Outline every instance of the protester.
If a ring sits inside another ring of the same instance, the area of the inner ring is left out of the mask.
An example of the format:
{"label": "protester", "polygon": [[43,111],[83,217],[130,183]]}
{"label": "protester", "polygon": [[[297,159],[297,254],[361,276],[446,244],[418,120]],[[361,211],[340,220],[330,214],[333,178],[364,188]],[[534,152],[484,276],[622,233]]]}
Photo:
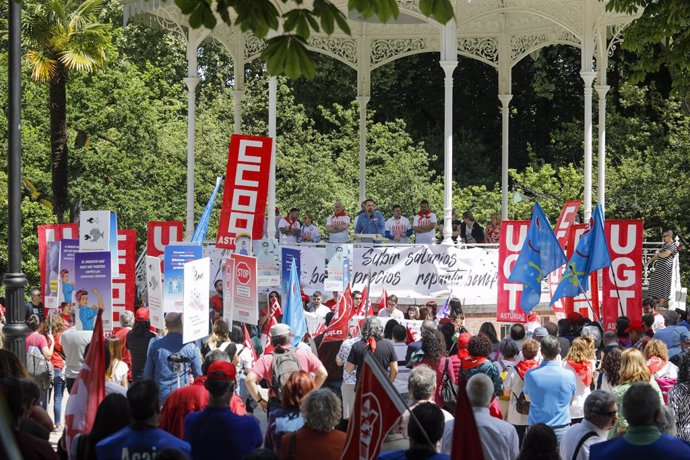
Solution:
{"label": "protester", "polygon": [[463,243],[470,244],[484,243],[484,230],[475,220],[472,212],[468,210],[463,213],[463,221],[460,225],[460,236]]}
{"label": "protester", "polygon": [[584,418],[581,423],[573,424],[564,434],[560,444],[560,454],[563,459],[582,460],[589,460],[591,445],[606,441],[608,432],[616,422],[618,410],[615,397],[612,392],[596,390],[588,395],[584,403]]}
{"label": "protester", "polygon": [[146,363],[148,347],[151,340],[155,337],[154,333],[150,331],[150,325],[149,318],[150,312],[148,308],[143,307],[136,310],[135,317],[135,322],[133,328],[127,335],[126,346],[131,356],[132,362],[132,367],[131,371],[133,381],[140,380],[143,376]]}
{"label": "protester", "polygon": [[621,367],[619,384],[614,387],[612,391],[616,395],[619,414],[621,414],[614,427],[609,434],[609,438],[624,434],[628,426],[624,410],[624,396],[633,384],[640,382],[650,384],[657,393],[660,403],[663,404],[663,395],[658,385],[651,375],[641,352],[634,348],[624,350],[621,356]]}
{"label": "protester", "polygon": [[[668,299],[659,293],[658,292],[656,297],[652,295],[643,299],[642,305],[643,315],[653,315],[653,321],[650,333],[652,334],[664,328],[665,326],[665,319],[658,310],[659,306],[659,300],[664,301]],[[668,281],[670,284],[670,276]],[[650,281],[650,289],[651,287],[651,279]]]}
{"label": "protester", "polygon": [[26,338],[27,364],[27,368],[36,383],[41,389],[40,405],[46,410],[48,406],[49,392],[53,382],[53,375],[48,371],[51,366],[50,362],[54,351],[54,346],[55,340],[49,333],[47,329],[47,323],[41,321],[37,315],[32,314],[26,322],[28,327],[31,332]]}
{"label": "protester", "polygon": [[484,460],[514,460],[519,454],[519,439],[516,430],[511,424],[490,415],[489,408],[494,395],[494,386],[492,381],[486,374],[476,374],[468,380],[466,389],[477,427],[484,455]]}
{"label": "protester", "polygon": [[300,408],[303,400],[314,388],[314,382],[307,372],[301,371],[296,371],[291,374],[285,384],[281,401],[281,408],[274,411],[269,415],[266,433],[264,439],[264,447],[271,449],[278,454],[280,453],[280,447],[281,439],[284,434],[297,431],[304,425],[304,420],[302,416]]}
{"label": "protester", "polygon": [[448,302],[450,310],[449,316],[448,317],[453,324],[455,329],[455,332],[458,333],[468,332],[464,326],[465,317],[460,299],[454,298]]}
{"label": "protester", "polygon": [[620,374],[622,351],[620,347],[614,347],[605,355],[602,361],[600,372],[598,376],[596,388],[601,390],[612,391],[615,386],[618,385],[620,378]]}
{"label": "protester", "polygon": [[312,295],[311,300],[306,309],[306,311],[314,313],[325,319],[325,316],[332,310],[322,303],[323,297],[321,291],[315,291]]}
{"label": "protester", "polygon": [[99,442],[96,446],[97,460],[120,460],[124,458],[154,458],[158,452],[167,448],[178,449],[188,456],[191,452],[190,445],[169,434],[163,430],[157,428],[159,419],[160,409],[159,397],[160,392],[155,382],[151,380],[141,380],[134,383],[127,391],[127,399],[131,416],[131,424],[121,430]]}
{"label": "protester", "polygon": [[[7,414],[3,416],[13,436],[20,454],[23,459],[57,460],[58,457],[47,440],[38,438],[21,429],[21,424],[25,414],[25,409],[22,403],[24,399],[20,380],[16,378],[2,377],[0,380],[0,392],[4,397],[5,402],[7,409]],[[0,448],[0,459],[3,460],[11,458],[5,448]]]}
{"label": "protester", "polygon": [[420,318],[420,314],[419,307],[415,306],[416,305],[412,305],[407,307],[407,313],[405,314],[405,318],[411,320],[419,320]]}
{"label": "protester", "polygon": [[128,310],[122,311],[119,316],[120,326],[122,326],[112,334],[119,339],[122,346],[122,361],[128,366],[128,380],[132,381],[132,365],[131,354],[127,347],[127,338],[128,334],[132,329],[134,322],[134,312]]}
{"label": "protester", "polygon": [[411,363],[413,355],[421,352],[421,348],[422,344],[421,337],[425,330],[437,329],[437,326],[434,320],[427,319],[422,321],[420,328],[420,339],[416,341],[412,342],[408,344],[407,351],[405,357],[406,363]]}
{"label": "protester", "polygon": [[229,336],[228,324],[224,319],[219,319],[213,323],[212,333],[202,348],[202,355],[205,356],[211,351],[218,349],[225,352],[227,346],[232,342]]}
{"label": "protester", "polygon": [[281,440],[280,455],[280,460],[307,460],[311,459],[328,460],[340,460],[345,444],[346,436],[344,432],[335,429],[336,425],[340,422],[342,414],[341,402],[334,393],[326,389],[318,389],[309,393],[301,403],[301,412],[305,425],[296,432],[284,434]]}
{"label": "protester", "polygon": [[549,426],[541,422],[530,427],[526,434],[517,460],[561,460],[558,448],[558,439],[553,429]]}
{"label": "protester", "polygon": [[28,379],[30,377],[24,365],[20,361],[16,354],[6,349],[0,348],[0,378],[7,378]]}
{"label": "protester", "polygon": [[[336,358],[343,342],[343,340],[323,342],[324,334],[321,334],[313,340],[316,346],[318,358],[324,365],[328,374],[323,386],[332,390],[340,397],[342,397],[341,389],[343,381],[343,367],[338,365]],[[327,328],[330,325],[335,315],[332,311],[326,315],[325,322]]]}
{"label": "protester", "polygon": [[20,429],[42,439],[48,440],[51,432],[54,430],[54,425],[47,412],[40,404],[42,397],[42,391],[33,379],[22,379],[20,382],[22,389],[22,402],[24,409],[24,417],[20,423]]}
{"label": "protester", "polygon": [[[409,380],[410,410],[414,410],[418,405],[430,402],[434,404],[434,395],[437,387],[436,372],[427,366],[418,366],[411,371]],[[454,418],[447,410],[441,410],[444,422],[444,427],[442,436],[437,439],[435,447],[438,452],[451,453],[454,424]],[[402,416],[399,428],[400,432],[404,435],[408,432],[408,426],[415,423],[410,421],[410,414],[407,410]]]}
{"label": "protester", "polygon": [[281,242],[290,243],[297,243],[301,230],[301,223],[299,220],[299,214],[300,210],[297,208],[291,208],[287,215],[278,222],[278,231],[281,236],[280,238]]}
{"label": "protester", "polygon": [[385,235],[388,239],[397,243],[404,244],[408,244],[408,238],[413,234],[412,226],[407,218],[403,216],[401,206],[396,204],[392,208],[392,216],[385,223]]}
{"label": "protester", "polygon": [[398,309],[397,310],[398,298],[396,295],[392,294],[388,296],[387,301],[385,307],[378,311],[378,317],[384,317],[391,318],[397,321],[401,321],[405,320],[403,312]]}
{"label": "protester", "polygon": [[50,360],[54,370],[54,374],[52,383],[53,413],[55,425],[55,430],[58,431],[62,429],[62,400],[64,395],[65,383],[64,369],[65,365],[64,352],[60,343],[60,336],[65,329],[63,319],[58,313],[54,315],[49,315],[49,318],[53,335],[54,350]]}
{"label": "protester", "polygon": [[495,213],[490,216],[490,222],[487,226],[485,230],[485,242],[492,244],[498,244],[500,240],[501,221],[501,217],[499,213]]}
{"label": "protester", "polygon": [[667,346],[669,359],[674,357],[681,352],[680,339],[681,334],[689,330],[684,326],[679,326],[680,317],[677,311],[671,310],[667,310],[663,315],[665,326],[663,329],[656,331],[653,338],[660,340]]}
{"label": "protester", "polygon": [[[167,398],[161,411],[159,427],[180,439],[184,439],[184,421],[187,414],[204,410],[207,406],[209,401],[209,394],[205,386],[210,365],[217,361],[230,363],[234,358],[224,351],[217,349],[208,353],[205,357],[202,366],[203,375],[195,379],[192,384],[176,390]],[[230,410],[237,415],[245,415],[247,411],[245,405],[238,395],[233,394],[229,403]],[[226,349],[232,351],[234,343]]]}
{"label": "protester", "polygon": [[664,342],[656,339],[651,339],[645,346],[644,351],[644,355],[647,361],[647,366],[660,388],[666,402],[668,393],[677,380],[678,376],[678,370],[677,366],[668,360],[668,350]]}
{"label": "protester", "polygon": [[552,428],[559,443],[571,420],[569,411],[570,403],[576,391],[575,375],[570,371],[559,366],[556,360],[560,352],[559,342],[556,337],[548,336],[541,340],[541,352],[543,361],[541,365],[528,371],[524,378],[524,392],[531,401],[529,411],[528,422],[530,426],[543,423]]}
{"label": "protester", "polygon": [[[539,343],[533,339],[526,339],[522,346],[522,360],[518,362],[508,374],[504,383],[504,396],[510,397],[506,421],[514,426],[519,437],[522,442],[528,424],[529,402],[525,400],[524,389],[524,382],[527,371],[539,366],[535,358],[539,349]],[[520,399],[520,406],[516,405]]]}
{"label": "protester", "polygon": [[313,216],[309,213],[305,213],[304,221],[300,229],[299,242],[310,243],[319,243],[321,240],[321,235],[319,230],[317,226],[313,222]]}
{"label": "protester", "polygon": [[41,291],[38,289],[33,289],[31,292],[31,300],[25,304],[25,321],[27,321],[32,314],[37,315],[40,321],[42,322],[44,318],[44,306],[41,300]]}
{"label": "protester", "polygon": [[86,434],[77,434],[72,441],[69,456],[70,460],[90,460],[96,458],[96,445],[101,441],[109,437],[127,426],[130,422],[130,411],[126,396],[119,394],[110,394],[103,399],[98,407],[92,428],[90,433]]}
{"label": "protester", "polygon": [[490,356],[492,361],[496,361],[498,357],[499,351],[498,349],[499,345],[499,341],[497,337],[497,332],[492,322],[485,322],[481,324],[480,329],[478,334],[484,335],[491,343],[491,352]]}
{"label": "protester", "polygon": [[670,299],[672,276],[672,272],[674,256],[678,253],[678,248],[674,241],[672,230],[667,230],[662,233],[662,245],[652,257],[647,260],[646,265],[653,267],[649,271],[649,284],[648,291],[651,298],[660,302],[663,306],[667,306]]}
{"label": "protester", "polygon": [[[385,235],[385,219],[381,213],[375,209],[375,203],[371,198],[364,201],[364,212],[357,216],[355,224],[355,234],[362,235],[362,234],[371,235]],[[372,242],[372,240],[368,238],[360,238],[360,242]]]}
{"label": "protester", "polygon": [[510,331],[510,338],[515,342],[519,349],[521,349],[526,337],[526,331],[524,326],[520,323],[516,323],[511,326]]}
{"label": "protester", "polygon": [[106,370],[106,381],[115,383],[125,388],[129,387],[127,377],[129,372],[129,368],[122,358],[122,344],[120,340],[117,336],[113,335],[107,339],[106,344],[109,353],[110,361]]}
{"label": "protester", "polygon": [[498,356],[495,362],[504,383],[508,372],[519,362],[519,350],[515,342],[509,338],[505,338],[499,343],[498,350]]}
{"label": "protester", "polygon": [[[394,381],[398,371],[397,360],[397,356],[391,343],[383,339],[383,329],[380,320],[376,317],[368,317],[361,326],[361,341],[354,343],[347,359],[346,372],[353,372],[363,365],[365,352],[370,350],[374,358],[389,375],[389,380]],[[359,372],[357,372],[357,382],[359,378]]]}
{"label": "protester", "polygon": [[608,330],[604,332],[603,339],[603,350],[605,355],[610,351],[615,348],[621,348],[620,344],[618,340],[618,337],[615,331]]}
{"label": "protester", "polygon": [[498,370],[489,359],[489,355],[491,352],[491,342],[483,335],[477,335],[470,339],[467,349],[470,355],[461,361],[461,372],[467,380],[474,375],[481,373],[485,374],[490,377],[494,385],[494,395],[501,396],[503,389],[503,384]]}
{"label": "protester", "polygon": [[349,238],[350,216],[345,212],[344,207],[340,201],[336,201],[334,204],[334,213],[327,218],[326,225],[326,231],[328,235],[328,241],[331,243],[349,243]]}
{"label": "protester", "polygon": [[431,446],[438,444],[445,435],[445,428],[442,410],[433,403],[422,403],[415,406],[411,411],[418,422],[409,424],[406,433],[409,438],[409,449],[387,452],[383,452],[378,456],[379,460],[450,460],[450,455],[443,453],[439,453]]}
{"label": "protester", "polygon": [[84,353],[87,345],[91,342],[92,330],[77,330],[74,319],[74,311],[71,316],[73,326],[65,330],[60,337],[60,343],[65,354],[65,365],[64,372],[67,391],[69,394],[76,379],[83,365]]}
{"label": "protester", "polygon": [[589,337],[577,337],[572,343],[566,358],[564,365],[564,369],[571,371],[575,376],[576,390],[569,410],[572,423],[576,423],[582,420],[584,416],[584,403],[587,397],[591,393],[590,387],[593,381],[594,369],[594,341]]}
{"label": "protester", "polygon": [[222,317],[223,305],[223,280],[219,279],[214,282],[214,286],[215,294],[210,296],[209,300],[210,312],[210,319],[214,322]]}
{"label": "protester", "polygon": [[628,425],[627,430],[623,436],[592,446],[590,458],[594,460],[622,459],[631,460],[657,458],[665,460],[685,460],[690,458],[690,444],[667,434],[662,434],[657,426],[662,405],[656,390],[649,383],[638,382],[631,385],[623,398],[623,405],[622,410]]}
{"label": "protester", "polygon": [[434,402],[440,407],[444,408],[444,402],[442,396],[444,376],[446,374],[453,384],[457,384],[457,378],[453,372],[453,367],[449,359],[446,355],[446,347],[445,340],[442,334],[437,330],[425,330],[422,334],[422,350],[424,354],[422,359],[414,366],[425,365],[436,372],[436,377],[437,387],[434,393]]}
{"label": "protester", "polygon": [[[407,329],[403,326],[398,324],[394,327],[392,332],[393,338],[393,345],[396,355],[398,366],[398,373],[394,382],[394,386],[404,400],[408,399],[408,382],[410,370],[407,366],[405,359],[407,348],[405,341],[407,338]],[[452,364],[449,371],[452,373]]]}
{"label": "protester", "polygon": [[675,416],[676,424],[677,436],[684,441],[690,442],[690,353],[684,352],[679,355],[679,369],[677,382],[670,391],[668,395],[668,406]]}
{"label": "protester", "polygon": [[184,428],[184,438],[191,447],[191,460],[217,459],[222,458],[230,459],[241,458],[261,446],[263,440],[258,422],[252,416],[240,415],[235,414],[229,407],[231,399],[234,395],[236,372],[235,366],[231,363],[221,360],[216,360],[209,365],[207,372],[207,378],[204,384],[209,394],[208,405],[202,411],[191,413],[185,417]]}
{"label": "protester", "polygon": [[[270,328],[271,344],[274,348],[273,353],[263,355],[256,361],[246,377],[246,385],[251,395],[262,410],[266,411],[268,415],[281,407],[282,392],[284,384],[292,373],[301,370],[315,374],[315,388],[320,388],[326,379],[328,374],[322,363],[310,350],[302,348],[295,348],[291,347],[292,335],[289,325],[279,323]],[[268,401],[264,400],[260,393],[257,384],[263,379],[267,380],[269,387]]]}
{"label": "protester", "polygon": [[422,200],[420,203],[420,211],[413,217],[412,229],[415,234],[415,244],[430,244],[434,242],[436,230],[437,220],[436,214],[430,211],[428,200]]}

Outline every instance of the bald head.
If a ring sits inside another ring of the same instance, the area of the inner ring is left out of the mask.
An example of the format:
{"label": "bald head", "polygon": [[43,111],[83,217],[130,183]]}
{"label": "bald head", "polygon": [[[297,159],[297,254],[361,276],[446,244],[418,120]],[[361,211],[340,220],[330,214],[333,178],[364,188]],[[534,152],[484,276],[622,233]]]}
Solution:
{"label": "bald head", "polygon": [[182,319],[181,314],[173,312],[166,314],[165,323],[166,327],[169,332],[182,332]]}

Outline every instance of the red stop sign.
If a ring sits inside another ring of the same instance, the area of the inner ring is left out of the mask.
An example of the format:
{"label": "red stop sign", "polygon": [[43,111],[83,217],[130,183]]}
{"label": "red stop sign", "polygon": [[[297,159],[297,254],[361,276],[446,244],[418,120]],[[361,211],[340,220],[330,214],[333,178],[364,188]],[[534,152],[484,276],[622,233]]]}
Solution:
{"label": "red stop sign", "polygon": [[239,283],[244,284],[248,284],[251,278],[251,272],[249,266],[244,262],[240,262],[236,269],[236,277]]}

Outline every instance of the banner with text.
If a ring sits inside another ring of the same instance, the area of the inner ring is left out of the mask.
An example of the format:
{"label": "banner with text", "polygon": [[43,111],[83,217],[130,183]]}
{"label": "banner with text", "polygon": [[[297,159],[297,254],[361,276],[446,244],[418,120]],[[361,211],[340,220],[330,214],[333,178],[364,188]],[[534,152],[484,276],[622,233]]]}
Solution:
{"label": "banner with text", "polygon": [[80,211],[79,234],[80,232],[79,242],[80,246],[79,250],[83,252],[94,251],[109,251],[111,254],[111,267],[113,277],[117,275],[119,267],[117,261],[117,218],[116,214],[109,211],[85,211]]}
{"label": "banner with text", "polygon": [[79,244],[78,240],[64,239],[60,243],[60,272],[59,295],[59,304],[65,302],[73,305],[77,302],[74,297],[75,279],[75,255],[79,249]]}
{"label": "banner with text", "polygon": [[[46,257],[47,243],[51,241],[60,241],[64,239],[71,239],[78,240],[79,232],[79,224],[73,223],[68,224],[58,224],[40,225],[37,227],[38,241],[38,252],[39,260],[40,280],[41,286],[45,287],[47,282],[46,267]],[[45,290],[43,287],[41,290],[43,296]],[[45,298],[41,299],[45,305]]]}
{"label": "banner with text", "polygon": [[233,316],[234,278],[235,280],[235,260],[229,257],[224,260],[223,279],[223,308],[222,317],[228,324],[232,324]]}
{"label": "banner with text", "polygon": [[136,285],[136,230],[117,230],[117,254],[118,274],[112,278],[113,320],[117,324],[120,314],[127,310],[134,312],[135,295]]}
{"label": "banner with text", "polygon": [[327,276],[324,282],[324,290],[329,292],[333,291],[344,292],[350,280],[350,266],[353,246],[349,244],[344,244],[330,243],[326,245],[326,257],[325,264],[327,268]]}
{"label": "banner with text", "polygon": [[189,343],[199,339],[206,338],[209,334],[209,303],[208,288],[210,275],[209,272],[209,258],[202,258],[184,263],[183,267],[184,287],[183,330],[183,343]]}
{"label": "banner with text", "polygon": [[148,299],[148,306],[150,314],[150,325],[161,330],[165,327],[163,304],[163,283],[161,267],[159,258],[154,256],[146,256],[146,280]]}
{"label": "banner with text", "polygon": [[248,234],[255,240],[260,240],[263,235],[263,231],[270,170],[271,166],[272,139],[267,137],[261,137],[233,134],[230,141],[221,214],[220,218],[216,245],[220,248],[235,249],[235,238],[242,234]]}
{"label": "banner with text", "polygon": [[265,288],[274,288],[280,286],[280,257],[277,239],[265,238],[261,240],[253,242],[253,248],[254,254],[257,259],[257,270],[258,286]]}
{"label": "banner with text", "polygon": [[520,303],[523,287],[522,283],[510,283],[508,279],[518,258],[526,237],[530,221],[502,221],[501,226],[501,235],[498,253],[497,312],[497,322],[526,322],[526,315],[520,307]]}
{"label": "banner with text", "polygon": [[43,288],[44,308],[55,308],[59,307],[59,292],[60,270],[60,264],[61,242],[53,241],[47,243],[46,256],[46,282]]}
{"label": "banner with text", "polygon": [[606,220],[605,225],[605,231],[612,263],[611,267],[603,270],[602,288],[603,294],[603,328],[614,330],[617,317],[623,315],[633,318],[640,318],[642,314],[642,284],[643,264],[642,260],[644,220]]}
{"label": "banner with text", "polygon": [[75,314],[77,330],[93,330],[99,308],[103,310],[103,329],[110,332],[113,328],[112,313],[112,290],[111,251],[101,251],[99,252],[76,252],[75,257],[75,295],[77,302],[77,310]]}
{"label": "banner with text", "polygon": [[[202,246],[195,244],[178,244],[165,246],[164,259],[164,313],[172,312],[183,313],[184,299],[184,264],[188,262],[202,258]],[[206,294],[208,297],[208,285]]]}
{"label": "banner with text", "polygon": [[232,254],[230,258],[234,260],[234,275],[232,297],[232,319],[243,323],[257,325],[258,323],[258,302],[257,279],[257,263],[254,257],[237,254]]}

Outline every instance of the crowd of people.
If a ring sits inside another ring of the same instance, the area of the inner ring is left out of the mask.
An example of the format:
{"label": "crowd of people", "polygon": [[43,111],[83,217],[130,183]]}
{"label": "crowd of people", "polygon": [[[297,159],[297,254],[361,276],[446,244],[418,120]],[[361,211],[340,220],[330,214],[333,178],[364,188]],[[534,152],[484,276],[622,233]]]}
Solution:
{"label": "crowd of people", "polygon": [[[387,307],[350,325],[350,337],[343,341],[322,342],[323,335],[294,343],[291,328],[282,322],[252,329],[246,336],[242,325],[215,319],[211,335],[202,342],[182,343],[182,315],[168,313],[164,331],[152,332],[146,307],[120,315],[120,327],[105,340],[105,397],[100,404],[91,432],[78,435],[67,446],[64,434],[56,453],[48,442],[51,431],[62,431],[64,388],[71,389],[87,355],[92,331],[75,330],[73,311],[28,314],[27,362],[0,348],[0,391],[10,412],[15,440],[25,458],[113,459],[134,458],[340,459],[351,417],[359,376],[367,353],[371,355],[409,407],[385,436],[379,459],[450,459],[456,418],[474,418],[485,459],[552,459],[645,458],[658,453],[666,459],[690,458],[690,333],[684,311],[662,310],[653,299],[645,299],[642,318],[618,317],[615,330],[603,331],[600,325],[574,312],[555,323],[531,314],[526,324],[515,323],[501,341],[492,322],[486,322],[476,331],[467,330],[460,300],[450,299],[446,315],[438,315],[435,303],[400,310],[395,295],[388,296]],[[399,322],[403,318],[422,320],[417,338]],[[457,393],[466,391],[472,412],[458,410]],[[316,299],[326,310],[327,325],[336,314]]]}
{"label": "crowd of people", "polygon": [[[401,205],[393,205],[390,210],[390,216],[387,220],[371,198],[361,202],[361,210],[352,218],[345,210],[343,204],[339,201],[334,202],[334,213],[328,216],[324,226],[325,236],[314,222],[313,216],[307,212],[300,222],[300,209],[293,208],[282,218],[276,208],[276,239],[284,243],[318,243],[323,240],[332,243],[349,243],[353,237],[360,242],[377,242],[375,235],[380,235],[389,241],[402,244],[410,243],[425,244],[440,242],[443,238],[443,218],[439,219],[431,209],[427,200],[420,201],[418,212],[409,218],[403,216]],[[468,244],[490,243],[495,244],[499,242],[501,224],[500,213],[492,214],[486,228],[477,223],[471,211],[463,212],[461,221],[454,209],[452,215],[452,241]]]}

